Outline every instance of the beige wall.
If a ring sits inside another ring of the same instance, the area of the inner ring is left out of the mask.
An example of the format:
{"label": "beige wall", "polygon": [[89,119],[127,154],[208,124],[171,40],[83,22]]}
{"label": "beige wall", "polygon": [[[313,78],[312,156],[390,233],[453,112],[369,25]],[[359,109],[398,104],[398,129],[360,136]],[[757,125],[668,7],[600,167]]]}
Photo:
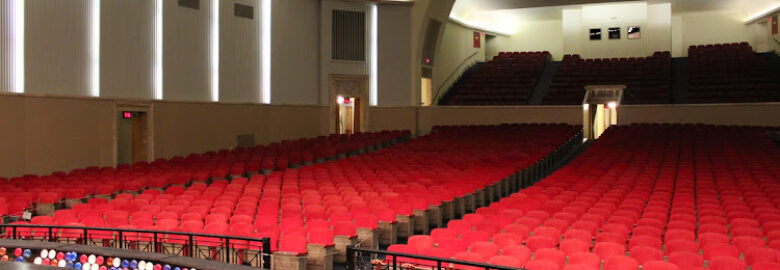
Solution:
{"label": "beige wall", "polygon": [[582,106],[529,106],[507,107],[452,107],[454,106],[440,107],[435,107],[421,107],[419,110],[419,134],[425,134],[429,133],[432,127],[438,125],[461,125],[484,124],[519,123],[560,123],[581,124],[582,118]]}
{"label": "beige wall", "polygon": [[444,34],[439,44],[439,48],[436,53],[435,61],[433,69],[432,90],[435,99],[437,94],[440,95],[447,91],[448,86],[452,84],[467,67],[478,61],[485,61],[485,54],[486,50],[484,37],[480,38],[482,43],[480,48],[473,48],[473,33],[478,31],[450,21],[442,23],[446,25],[443,30]]}
{"label": "beige wall", "polygon": [[[73,98],[60,98],[14,95],[0,95],[0,150],[0,177],[12,177],[28,173],[47,174],[56,171],[64,171],[91,166],[113,166],[115,161],[116,114],[115,103],[128,104],[128,102],[105,99]],[[232,147],[236,146],[238,134],[254,134],[256,143],[263,144],[282,140],[323,135],[328,133],[329,114],[326,106],[287,106],[267,105],[167,102],[154,102],[152,108],[154,158],[161,158]]]}
{"label": "beige wall", "polygon": [[112,118],[113,102],[105,100],[11,96],[0,96],[0,135],[0,175],[5,177],[31,173],[41,174],[56,171],[63,171],[90,166],[107,166],[113,164],[113,122]]}
{"label": "beige wall", "polygon": [[367,131],[398,130],[409,130],[414,132],[416,128],[416,115],[417,107],[410,107],[370,107],[368,111],[369,115]]}
{"label": "beige wall", "polygon": [[643,106],[635,105],[626,105],[618,107],[618,124],[645,123],[695,123],[725,125],[740,125],[769,126],[780,127],[780,103],[762,103],[760,104],[709,104],[687,105],[647,105]]}
{"label": "beige wall", "polygon": [[209,42],[210,36],[209,26],[210,18],[211,2],[216,0],[201,1],[199,10],[178,6],[178,1],[163,1],[163,98],[167,100],[186,101],[212,101],[211,87]]}
{"label": "beige wall", "polygon": [[101,32],[100,39],[101,47],[100,68],[101,78],[100,83],[101,97],[118,98],[153,99],[153,57],[154,13],[154,0],[101,0]]}
{"label": "beige wall", "polygon": [[525,22],[518,26],[517,32],[510,36],[497,35],[491,42],[488,42],[487,46],[491,46],[487,54],[487,59],[491,59],[500,52],[515,51],[523,52],[524,51],[549,51],[555,61],[560,61],[563,56],[563,41],[562,20],[538,20]]}
{"label": "beige wall", "polygon": [[271,36],[271,103],[276,104],[319,104],[320,90],[327,92],[327,88],[319,89],[319,74],[320,4],[321,0],[273,0],[271,5],[272,11]]}
{"label": "beige wall", "polygon": [[156,158],[167,158],[177,155],[182,155],[226,148],[236,147],[237,135],[254,134],[256,144],[264,144],[282,140],[323,135],[328,133],[327,121],[321,115],[328,115],[328,108],[320,106],[278,106],[239,104],[189,103],[159,102],[154,105],[154,149]]}
{"label": "beige wall", "polygon": [[722,43],[741,42],[746,41],[755,46],[755,41],[748,27],[744,24],[743,19],[748,16],[742,10],[719,10],[717,11],[693,12],[676,14],[672,15],[680,19],[672,20],[680,24],[674,26],[677,33],[675,37],[680,39],[673,51],[673,57],[687,57],[687,49],[692,45]]}

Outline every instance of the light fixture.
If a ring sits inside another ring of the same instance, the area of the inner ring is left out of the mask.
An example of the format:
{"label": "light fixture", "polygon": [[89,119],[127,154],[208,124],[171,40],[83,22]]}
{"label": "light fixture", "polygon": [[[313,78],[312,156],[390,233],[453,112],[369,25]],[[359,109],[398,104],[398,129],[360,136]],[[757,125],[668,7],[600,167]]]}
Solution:
{"label": "light fixture", "polygon": [[262,75],[261,102],[265,104],[271,104],[271,22],[272,24],[271,15],[271,0],[260,0],[262,4],[261,10],[262,14],[261,19],[262,26],[261,37],[261,59],[262,63],[261,70]]}
{"label": "light fixture", "polygon": [[340,105],[344,104],[345,98],[343,96],[339,95],[337,97],[337,104]]}
{"label": "light fixture", "polygon": [[160,100],[163,99],[163,61],[162,57],[163,53],[163,0],[155,0],[154,5],[154,18],[153,59],[153,91],[154,99]]}
{"label": "light fixture", "polygon": [[11,38],[12,38],[11,61],[12,69],[11,69],[13,81],[11,85],[11,92],[18,93],[24,93],[24,84],[25,76],[24,69],[24,46],[25,48],[24,39],[25,4],[24,1],[10,1],[11,9],[11,29],[12,33]]}
{"label": "light fixture", "polygon": [[612,109],[616,109],[617,107],[617,106],[616,102],[609,102],[607,105],[608,108]]}
{"label": "light fixture", "polygon": [[91,0],[90,33],[90,94],[95,97],[100,96],[100,0]]}
{"label": "light fixture", "polygon": [[589,108],[589,104],[583,104],[583,110],[587,111]]}
{"label": "light fixture", "polygon": [[369,97],[369,105],[374,106],[378,106],[378,8],[376,4],[371,6],[371,23],[370,60],[371,64],[370,68]]}
{"label": "light fixture", "polygon": [[210,37],[210,61],[211,67],[210,71],[211,79],[211,96],[213,102],[219,102],[219,8],[220,0],[211,0],[211,4]]}

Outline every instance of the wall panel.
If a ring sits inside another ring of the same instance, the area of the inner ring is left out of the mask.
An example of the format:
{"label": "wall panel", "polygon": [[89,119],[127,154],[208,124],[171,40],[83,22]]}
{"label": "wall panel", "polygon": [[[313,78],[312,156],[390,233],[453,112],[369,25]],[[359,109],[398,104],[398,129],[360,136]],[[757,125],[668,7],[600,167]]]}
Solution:
{"label": "wall panel", "polygon": [[90,96],[89,80],[90,69],[90,49],[89,38],[90,0],[25,0],[25,93],[76,96]]}
{"label": "wall panel", "polygon": [[[320,0],[273,0],[272,5],[272,29],[271,48],[272,52],[271,63],[271,103],[276,104],[319,104],[320,88],[319,79],[320,43]],[[324,93],[327,93],[327,88],[323,88]]]}
{"label": "wall panel", "polygon": [[163,4],[163,97],[167,100],[194,101],[211,101],[209,40],[210,2],[215,0],[206,0],[200,1],[200,9],[195,9],[178,6],[178,1],[166,0]]}
{"label": "wall panel", "polygon": [[100,59],[101,85],[101,97],[141,99],[153,99],[153,70],[154,0],[101,0],[101,55]]}
{"label": "wall panel", "polygon": [[[260,23],[260,6],[257,0],[230,0],[220,2],[220,102],[260,103],[261,94],[260,85]],[[234,16],[234,7],[236,3],[253,7],[254,18],[250,19]]]}

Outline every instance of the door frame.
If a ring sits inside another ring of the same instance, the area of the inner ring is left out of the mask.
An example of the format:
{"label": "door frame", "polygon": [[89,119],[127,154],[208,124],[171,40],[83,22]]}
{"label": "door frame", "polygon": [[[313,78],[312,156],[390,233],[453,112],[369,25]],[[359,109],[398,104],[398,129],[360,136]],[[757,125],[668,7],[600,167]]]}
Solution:
{"label": "door frame", "polygon": [[[329,130],[331,134],[338,132],[338,110],[337,99],[338,95],[342,95],[346,97],[355,97],[359,99],[359,104],[354,104],[356,111],[354,113],[360,117],[354,119],[359,121],[356,125],[355,132],[365,132],[369,118],[368,114],[369,88],[369,75],[332,74],[328,75],[329,81],[329,92],[330,96],[328,105],[330,109],[330,118]],[[359,88],[348,92],[339,89],[337,85],[340,81],[351,84],[355,87]]]}
{"label": "door frame", "polygon": [[112,132],[113,136],[112,141],[113,145],[112,149],[113,159],[113,164],[115,167],[118,163],[118,128],[119,126],[118,119],[120,112],[128,111],[145,113],[146,121],[146,140],[147,144],[146,155],[147,153],[146,160],[151,161],[155,160],[154,149],[155,149],[154,144],[154,107],[152,103],[143,102],[121,101],[114,102],[114,107],[112,120],[113,126]]}

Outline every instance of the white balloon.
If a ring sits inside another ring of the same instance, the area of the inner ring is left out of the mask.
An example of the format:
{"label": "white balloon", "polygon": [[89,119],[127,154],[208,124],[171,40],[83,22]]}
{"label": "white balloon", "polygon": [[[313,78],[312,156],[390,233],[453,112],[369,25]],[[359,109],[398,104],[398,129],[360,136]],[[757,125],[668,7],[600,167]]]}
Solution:
{"label": "white balloon", "polygon": [[56,251],[54,250],[50,250],[48,254],[48,257],[51,261],[51,259],[55,259],[56,257]]}
{"label": "white balloon", "polygon": [[33,263],[37,265],[41,265],[42,264],[42,260],[41,257],[36,257],[33,262]]}
{"label": "white balloon", "polygon": [[82,266],[82,270],[90,270],[90,263],[84,263]]}
{"label": "white balloon", "polygon": [[89,255],[88,259],[88,263],[93,264],[95,264],[96,260],[96,256],[94,255]]}
{"label": "white balloon", "polygon": [[67,265],[67,264],[66,260],[61,260],[58,262],[58,266],[61,267],[66,267]]}
{"label": "white balloon", "polygon": [[93,270],[99,270],[99,265],[95,264],[92,264],[90,269]]}
{"label": "white balloon", "polygon": [[41,249],[41,253],[40,257],[45,258],[48,256],[48,251],[47,249],[43,249],[42,251]]}
{"label": "white balloon", "polygon": [[138,264],[138,269],[141,270],[145,270],[146,268],[146,262],[144,261],[140,261]]}
{"label": "white balloon", "polygon": [[153,262],[147,262],[146,265],[146,270],[153,270],[154,268],[153,264],[151,263]]}
{"label": "white balloon", "polygon": [[121,259],[119,258],[114,258],[113,262],[113,266],[115,267],[119,267],[121,264]]}

